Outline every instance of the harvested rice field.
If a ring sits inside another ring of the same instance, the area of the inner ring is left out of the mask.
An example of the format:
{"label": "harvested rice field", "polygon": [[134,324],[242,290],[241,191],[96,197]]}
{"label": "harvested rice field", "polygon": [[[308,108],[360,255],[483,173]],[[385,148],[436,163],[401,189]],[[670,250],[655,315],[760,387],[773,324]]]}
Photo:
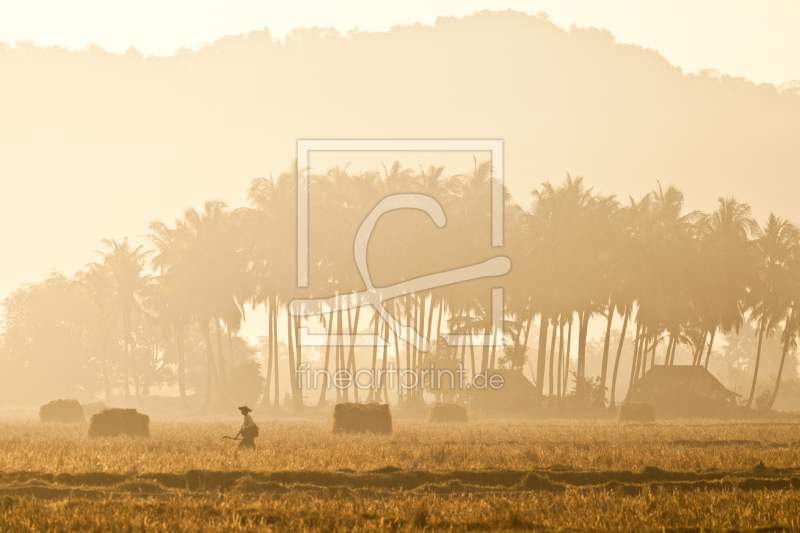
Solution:
{"label": "harvested rice field", "polygon": [[0,421],[0,531],[464,531],[501,530],[722,531],[791,530],[800,528],[800,424],[795,421],[666,421],[649,424],[621,424],[614,421],[481,420],[464,424],[431,424],[417,420],[395,420],[392,435],[333,434],[330,419],[256,418],[260,428],[256,451],[242,451],[221,436],[235,434],[238,418],[194,419],[151,418],[150,437],[88,438],[86,424],[43,424],[33,419],[7,418]]}

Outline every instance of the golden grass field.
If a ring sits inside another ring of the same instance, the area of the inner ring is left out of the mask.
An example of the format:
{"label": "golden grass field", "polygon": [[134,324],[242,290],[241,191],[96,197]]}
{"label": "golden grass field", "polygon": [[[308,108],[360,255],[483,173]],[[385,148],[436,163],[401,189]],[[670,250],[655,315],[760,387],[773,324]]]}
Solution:
{"label": "golden grass field", "polygon": [[87,438],[85,425],[44,425],[33,419],[0,418],[0,531],[288,531],[311,530],[395,531],[550,530],[681,531],[800,530],[800,422],[743,422],[681,421],[626,425],[610,421],[481,420],[465,425],[431,425],[417,420],[396,420],[392,436],[333,435],[328,419],[256,418],[261,430],[256,452],[238,452],[235,443],[220,439],[237,431],[240,418],[210,419],[152,418],[150,438]]}

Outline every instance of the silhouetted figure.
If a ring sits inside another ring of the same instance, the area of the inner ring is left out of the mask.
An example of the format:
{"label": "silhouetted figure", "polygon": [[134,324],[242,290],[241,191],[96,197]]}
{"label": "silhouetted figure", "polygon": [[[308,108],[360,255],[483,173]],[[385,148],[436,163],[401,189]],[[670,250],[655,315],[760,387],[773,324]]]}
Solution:
{"label": "silhouetted figure", "polygon": [[238,448],[244,448],[255,449],[254,439],[258,436],[258,427],[249,413],[253,411],[246,405],[238,408],[244,417],[243,423],[239,431],[236,436],[242,435],[242,439]]}

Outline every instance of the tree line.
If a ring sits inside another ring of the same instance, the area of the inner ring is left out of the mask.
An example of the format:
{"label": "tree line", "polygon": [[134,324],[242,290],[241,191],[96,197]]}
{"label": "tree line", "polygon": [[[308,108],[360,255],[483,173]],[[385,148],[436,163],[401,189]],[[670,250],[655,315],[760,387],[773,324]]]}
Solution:
{"label": "tree line", "polygon": [[[108,398],[119,388],[127,398],[144,394],[146,378],[152,381],[153,356],[153,342],[168,345],[181,400],[187,406],[187,342],[204,350],[203,363],[192,383],[206,394],[202,410],[210,406],[213,393],[231,394],[237,367],[253,358],[242,348],[237,362],[235,344],[248,312],[265,312],[268,324],[263,352],[261,408],[281,406],[281,390],[290,394],[295,407],[328,402],[333,391],[304,392],[295,372],[310,355],[298,341],[300,328],[312,322],[330,336],[366,331],[393,342],[371,349],[371,370],[392,365],[411,370],[462,364],[472,375],[497,368],[529,369],[536,390],[533,408],[561,407],[572,384],[575,397],[590,390],[601,396],[597,404],[615,406],[620,379],[632,386],[654,365],[674,365],[677,348],[692,350],[692,365],[708,367],[716,339],[752,324],[758,340],[747,408],[753,404],[761,359],[762,340],[780,331],[781,354],[776,380],[766,407],[775,402],[788,353],[795,351],[799,331],[795,309],[800,291],[800,230],[792,223],[772,214],[761,225],[752,218],[749,206],[732,198],[719,198],[715,211],[683,213],[684,195],[674,187],[657,187],[640,198],[624,200],[589,189],[580,176],[534,187],[528,206],[519,204],[505,191],[504,248],[491,248],[490,202],[493,179],[490,161],[476,162],[472,171],[446,177],[443,167],[403,168],[397,162],[378,171],[356,173],[338,165],[310,175],[310,289],[296,288],[296,168],[250,182],[247,206],[231,210],[223,200],[208,200],[200,210],[189,208],[171,223],[156,220],[149,225],[148,246],[133,247],[128,239],[105,241],[99,260],[88,265],[69,282],[93,304],[92,337],[96,340],[103,393]],[[385,196],[410,192],[426,194],[442,204],[448,223],[438,229],[424,213],[409,210],[390,212],[379,221],[369,243],[368,261],[373,283],[378,287],[478,262],[502,253],[511,259],[512,271],[502,278],[480,280],[398,297],[384,303],[392,315],[424,336],[434,347],[426,354],[399,337],[373,312],[332,310],[323,315],[292,317],[286,311],[292,299],[352,294],[365,288],[353,258],[353,238],[364,217]],[[605,331],[599,377],[586,376],[587,337],[591,320],[600,321]],[[357,370],[356,349],[328,342],[320,359],[325,370]],[[354,385],[335,392],[335,401],[389,401],[385,383],[365,393]],[[504,332],[494,331],[491,319],[491,287],[504,287]],[[487,340],[482,346],[445,344],[444,333],[467,334]],[[406,405],[423,401],[422,384],[401,394]],[[288,359],[288,375],[280,376],[279,342]],[[4,345],[9,343],[9,299],[5,300]],[[621,359],[631,359],[630,375],[620,376]],[[611,342],[613,324],[623,328],[614,347]],[[529,354],[530,338],[539,338]]]}

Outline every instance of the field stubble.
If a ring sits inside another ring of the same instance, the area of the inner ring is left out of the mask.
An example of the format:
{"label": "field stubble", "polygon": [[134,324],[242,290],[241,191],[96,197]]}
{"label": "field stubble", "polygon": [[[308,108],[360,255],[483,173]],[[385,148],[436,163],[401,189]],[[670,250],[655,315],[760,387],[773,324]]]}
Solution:
{"label": "field stubble", "polygon": [[396,421],[393,435],[332,435],[328,420],[278,418],[257,420],[261,428],[257,452],[239,452],[233,443],[220,438],[235,433],[239,419],[180,419],[155,417],[151,424],[151,438],[88,438],[85,425],[44,425],[35,420],[3,419],[0,424],[0,530],[146,530],[150,531],[361,530],[588,529],[629,531],[679,528],[717,530],[798,529],[800,512],[800,424],[787,422],[667,422],[652,424],[619,424],[608,421],[571,422],[514,420],[432,425],[417,421]]}

